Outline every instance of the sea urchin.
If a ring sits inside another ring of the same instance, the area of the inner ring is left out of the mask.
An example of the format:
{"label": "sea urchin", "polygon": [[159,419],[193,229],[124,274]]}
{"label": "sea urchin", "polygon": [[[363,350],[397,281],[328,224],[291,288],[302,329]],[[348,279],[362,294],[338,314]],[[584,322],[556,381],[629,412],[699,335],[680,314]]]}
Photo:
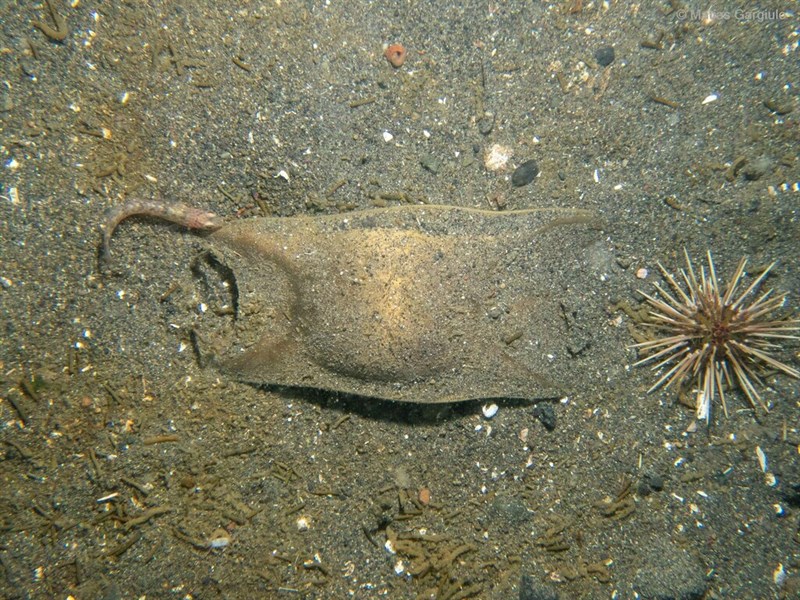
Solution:
{"label": "sea urchin", "polygon": [[640,292],[651,307],[645,324],[656,332],[654,339],[633,345],[646,356],[634,364],[654,363],[652,370],[667,369],[647,393],[692,378],[696,379],[696,409],[698,419],[709,420],[711,405],[718,394],[727,417],[724,388],[736,382],[754,408],[758,404],[768,410],[753,382],[762,384],[761,375],[770,368],[800,379],[800,371],[776,359],[773,354],[779,347],[778,340],[799,340],[800,320],[780,314],[787,294],[774,294],[772,289],[760,293],[761,285],[775,263],[771,264],[738,296],[737,290],[745,275],[746,257],[742,259],[723,293],[720,289],[711,253],[707,252],[709,272],[702,266],[697,277],[688,253],[684,250],[687,268],[679,272],[686,289],[659,262],[659,267],[672,293],[656,283],[657,297]]}

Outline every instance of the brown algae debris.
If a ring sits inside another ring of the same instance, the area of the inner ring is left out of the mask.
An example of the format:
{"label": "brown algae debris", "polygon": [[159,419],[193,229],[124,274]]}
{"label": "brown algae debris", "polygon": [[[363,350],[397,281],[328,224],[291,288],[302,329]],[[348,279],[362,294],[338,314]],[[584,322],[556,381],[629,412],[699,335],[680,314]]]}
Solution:
{"label": "brown algae debris", "polygon": [[63,42],[66,38],[69,32],[66,20],[63,16],[59,14],[53,4],[53,0],[44,0],[55,27],[53,27],[43,21],[34,20],[30,23],[51,40],[55,42]]}
{"label": "brown algae debris", "polygon": [[[254,218],[224,224],[212,213],[180,205],[134,202],[109,212],[102,236],[106,248],[115,226],[127,216],[143,213],[207,231],[208,259],[228,290],[230,311],[207,311],[197,325],[198,350],[223,372],[249,383],[323,389],[392,400],[429,403],[496,397],[533,399],[564,394],[560,383],[571,380],[565,325],[560,317],[559,298],[568,281],[574,281],[576,264],[563,249],[564,227],[590,222],[593,214],[581,210],[539,209],[501,212],[431,205],[412,205],[314,217]],[[509,346],[510,335],[520,338]]]}

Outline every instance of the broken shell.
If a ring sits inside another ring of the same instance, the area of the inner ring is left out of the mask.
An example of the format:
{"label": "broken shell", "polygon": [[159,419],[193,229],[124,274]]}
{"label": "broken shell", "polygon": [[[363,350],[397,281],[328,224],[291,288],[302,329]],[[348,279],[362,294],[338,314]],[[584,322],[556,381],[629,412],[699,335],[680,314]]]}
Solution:
{"label": "broken shell", "polygon": [[490,419],[494,417],[497,413],[499,409],[498,405],[495,403],[489,403],[491,404],[486,404],[482,406],[482,412],[485,418]]}
{"label": "broken shell", "polygon": [[208,542],[208,547],[215,549],[223,548],[227,546],[231,543],[231,538],[229,533],[225,530],[220,528],[215,531],[212,535]]}
{"label": "broken shell", "polygon": [[487,170],[493,171],[497,171],[505,169],[509,161],[512,157],[514,153],[512,149],[498,144],[493,144],[486,152],[484,158],[484,164]]}

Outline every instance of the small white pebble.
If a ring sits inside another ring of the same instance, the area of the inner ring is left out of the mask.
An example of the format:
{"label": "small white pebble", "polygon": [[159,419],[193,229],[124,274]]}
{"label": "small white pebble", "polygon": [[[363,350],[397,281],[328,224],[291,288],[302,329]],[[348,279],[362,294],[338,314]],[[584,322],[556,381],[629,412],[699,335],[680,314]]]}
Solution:
{"label": "small white pebble", "polygon": [[648,269],[644,267],[640,268],[636,271],[636,277],[640,279],[646,279],[649,273]]}
{"label": "small white pebble", "polygon": [[392,134],[388,131],[384,131],[383,134],[383,138],[386,143],[387,143],[391,142],[394,138],[393,134]]}
{"label": "small white pebble", "polygon": [[405,566],[403,560],[399,560],[395,563],[394,570],[397,575],[402,575],[405,571]]}
{"label": "small white pebble", "polygon": [[304,515],[302,515],[297,519],[296,524],[298,531],[304,532],[309,530],[310,526],[310,518]]}
{"label": "small white pebble", "polygon": [[705,105],[714,102],[718,99],[718,95],[716,94],[709,94],[702,102],[702,104]]}
{"label": "small white pebble", "polygon": [[498,405],[494,403],[489,404],[482,405],[482,413],[486,419],[490,419],[494,417],[497,413],[499,409]]}
{"label": "small white pebble", "polygon": [[769,472],[765,474],[765,482],[769,487],[773,487],[777,486],[778,482],[777,478],[776,477],[773,473]]}

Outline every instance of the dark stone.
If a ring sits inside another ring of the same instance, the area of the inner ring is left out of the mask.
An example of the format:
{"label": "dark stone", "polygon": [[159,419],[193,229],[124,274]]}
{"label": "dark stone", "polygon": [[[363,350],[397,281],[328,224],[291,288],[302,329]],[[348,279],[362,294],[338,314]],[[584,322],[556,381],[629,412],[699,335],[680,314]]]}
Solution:
{"label": "dark stone", "polygon": [[537,163],[533,160],[528,160],[515,169],[513,173],[511,182],[514,187],[522,187],[532,182],[539,173],[539,169]]}
{"label": "dark stone", "polygon": [[615,49],[611,46],[603,46],[605,47],[598,48],[595,52],[595,59],[600,66],[606,67],[614,62],[615,58]]}
{"label": "dark stone", "polygon": [[782,492],[782,496],[786,502],[790,504],[794,508],[800,508],[800,483],[790,483],[783,486],[785,490]]}
{"label": "dark stone", "polygon": [[519,600],[559,600],[559,595],[557,591],[546,585],[538,581],[532,576],[527,574],[523,574],[520,581],[519,592]]}
{"label": "dark stone", "polygon": [[497,306],[492,306],[487,313],[488,316],[493,319],[497,319],[501,317],[502,316],[504,311],[501,307]]}
{"label": "dark stone", "polygon": [[662,537],[640,540],[642,562],[637,570],[633,582],[633,586],[643,599],[654,600],[698,600],[704,597],[707,590],[704,567],[697,558]]}
{"label": "dark stone", "polygon": [[98,600],[122,600],[122,595],[118,585],[112,582],[102,591],[101,595],[97,596]]}
{"label": "dark stone", "polygon": [[505,496],[498,496],[492,502],[487,512],[491,522],[501,529],[517,528],[523,523],[529,520],[532,516],[523,502],[513,497]]}
{"label": "dark stone", "polygon": [[493,113],[485,113],[483,117],[478,121],[478,128],[479,132],[483,135],[488,135],[493,129],[495,122],[495,117]]}
{"label": "dark stone", "polygon": [[655,472],[650,470],[646,470],[640,479],[637,490],[641,496],[646,496],[653,492],[661,491],[664,487],[664,480],[662,476]]}
{"label": "dark stone", "polygon": [[533,416],[538,419],[545,428],[549,431],[553,431],[556,426],[556,414],[554,408],[549,404],[537,404],[533,410]]}
{"label": "dark stone", "polygon": [[570,338],[567,344],[567,349],[571,357],[578,357],[591,347],[591,339],[586,331],[582,331],[570,332]]}
{"label": "dark stone", "polygon": [[441,167],[441,162],[433,156],[429,155],[425,155],[420,159],[420,163],[422,167],[433,174],[437,174]]}
{"label": "dark stone", "polygon": [[744,166],[742,170],[745,178],[750,181],[754,181],[759,179],[770,172],[772,169],[772,162],[769,157],[761,156]]}

